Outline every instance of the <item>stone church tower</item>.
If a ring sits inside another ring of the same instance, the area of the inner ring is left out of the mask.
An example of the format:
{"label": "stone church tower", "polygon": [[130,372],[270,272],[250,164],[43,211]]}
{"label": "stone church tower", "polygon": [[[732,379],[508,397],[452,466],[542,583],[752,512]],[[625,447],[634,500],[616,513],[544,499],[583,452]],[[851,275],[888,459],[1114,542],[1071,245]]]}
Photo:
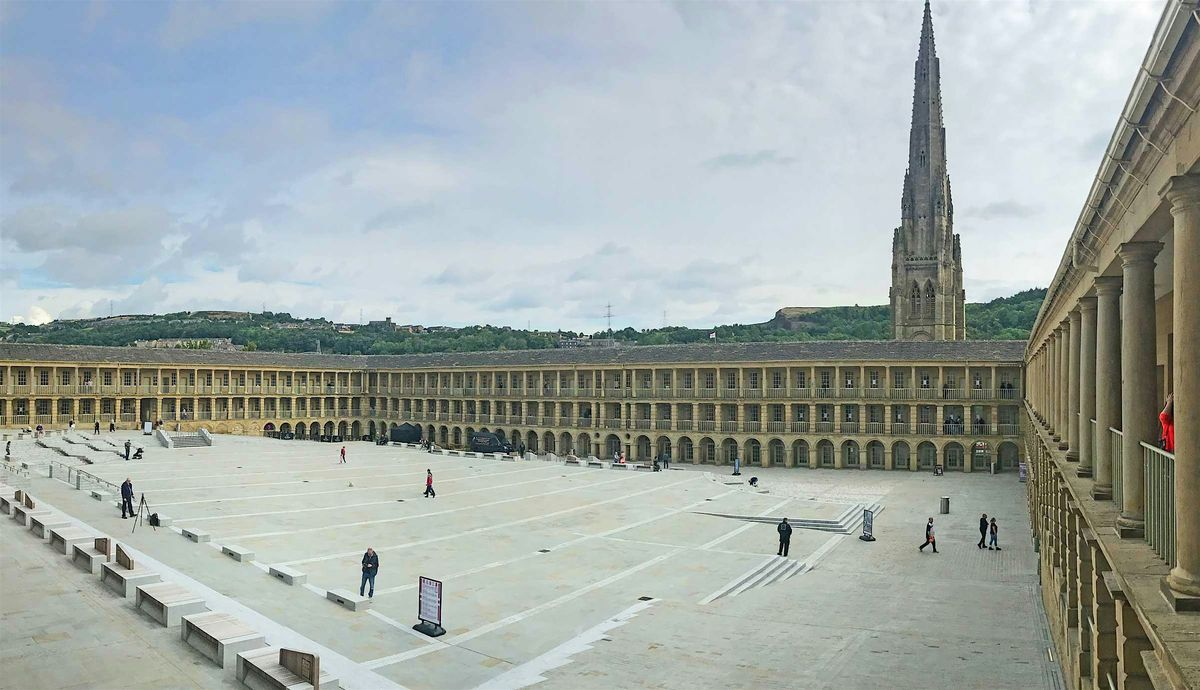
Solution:
{"label": "stone church tower", "polygon": [[945,134],[942,118],[939,63],[936,55],[930,7],[926,1],[916,67],[908,168],[905,173],[901,204],[902,224],[893,233],[892,286],[890,292],[894,338],[898,340],[965,340],[965,295],[962,282],[962,266],[959,236],[953,232],[953,208],[949,176],[946,167]]}

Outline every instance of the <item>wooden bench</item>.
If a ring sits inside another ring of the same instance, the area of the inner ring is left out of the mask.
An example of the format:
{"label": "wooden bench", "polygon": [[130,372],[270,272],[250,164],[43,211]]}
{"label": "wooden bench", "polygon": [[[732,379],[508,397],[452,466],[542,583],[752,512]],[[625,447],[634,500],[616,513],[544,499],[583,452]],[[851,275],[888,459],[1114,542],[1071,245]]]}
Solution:
{"label": "wooden bench", "polygon": [[134,602],[134,608],[146,612],[161,624],[168,628],[179,625],[182,616],[207,612],[208,608],[204,600],[180,585],[168,582],[162,582],[137,586]]}
{"label": "wooden bench", "polygon": [[78,544],[94,542],[96,535],[88,529],[71,525],[65,527],[51,528],[49,543],[52,549],[59,550],[65,555],[72,555],[73,547]]}
{"label": "wooden bench", "polygon": [[211,535],[208,531],[192,528],[182,528],[182,535],[186,538],[196,543],[208,542],[211,541]]}
{"label": "wooden bench", "polygon": [[158,582],[162,579],[157,572],[144,568],[138,568],[118,543],[115,550],[116,554],[116,562],[102,562],[100,573],[101,583],[128,599],[134,597],[137,586]]}
{"label": "wooden bench", "polygon": [[289,585],[293,585],[304,584],[308,578],[306,574],[286,566],[278,565],[273,565],[269,567],[269,574],[284,582]]}
{"label": "wooden bench", "polygon": [[318,655],[284,648],[266,647],[257,650],[237,653],[236,678],[249,688],[270,688],[286,690],[302,690],[310,688],[314,690],[338,690],[338,680],[321,671]]}
{"label": "wooden bench", "polygon": [[234,662],[237,654],[266,646],[263,634],[257,632],[230,614],[218,612],[197,613],[181,617],[181,640],[198,650],[220,667],[225,668]]}
{"label": "wooden bench", "polygon": [[95,539],[92,545],[82,544],[75,544],[73,548],[72,560],[75,564],[85,568],[93,574],[98,574],[101,564],[108,562],[112,556],[112,547],[110,539],[106,537],[100,537]]}
{"label": "wooden bench", "polygon": [[70,520],[61,514],[50,511],[44,511],[46,514],[41,514],[31,513],[29,517],[29,528],[32,534],[40,538],[44,542],[49,542],[51,529],[67,527],[72,524]]}
{"label": "wooden bench", "polygon": [[333,590],[328,590],[326,595],[328,600],[333,601],[346,608],[353,611],[369,608],[372,600],[370,598],[354,594],[346,590],[338,589]]}
{"label": "wooden bench", "polygon": [[255,556],[255,552],[237,545],[227,544],[222,546],[222,553],[230,556],[233,560],[241,562],[253,560]]}

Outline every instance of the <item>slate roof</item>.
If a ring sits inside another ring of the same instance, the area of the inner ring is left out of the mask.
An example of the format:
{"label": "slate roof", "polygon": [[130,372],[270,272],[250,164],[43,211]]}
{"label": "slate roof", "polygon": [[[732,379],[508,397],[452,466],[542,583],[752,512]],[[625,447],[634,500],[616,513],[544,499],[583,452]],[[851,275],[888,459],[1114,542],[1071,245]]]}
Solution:
{"label": "slate roof", "polygon": [[216,366],[275,367],[305,369],[389,370],[449,368],[512,368],[546,366],[615,366],[773,362],[930,362],[1022,364],[1026,341],[965,341],[925,342],[899,341],[821,341],[774,343],[728,343],[500,351],[398,355],[353,355],[57,345],[26,343],[0,343],[0,362],[33,362],[152,365],[209,367]]}

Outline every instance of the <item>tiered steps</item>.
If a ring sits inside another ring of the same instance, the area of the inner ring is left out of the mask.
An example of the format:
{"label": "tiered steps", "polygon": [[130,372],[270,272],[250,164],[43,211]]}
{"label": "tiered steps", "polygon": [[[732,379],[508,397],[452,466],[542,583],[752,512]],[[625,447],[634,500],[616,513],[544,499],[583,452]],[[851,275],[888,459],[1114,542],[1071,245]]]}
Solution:
{"label": "tiered steps", "polygon": [[207,447],[208,445],[202,436],[195,434],[182,434],[180,435],[172,435],[172,443],[174,448],[184,448]]}
{"label": "tiered steps", "polygon": [[752,588],[763,587],[786,580],[809,569],[804,562],[781,556],[770,556],[756,567],[728,583],[723,587],[699,602],[702,606],[724,597],[736,596]]}

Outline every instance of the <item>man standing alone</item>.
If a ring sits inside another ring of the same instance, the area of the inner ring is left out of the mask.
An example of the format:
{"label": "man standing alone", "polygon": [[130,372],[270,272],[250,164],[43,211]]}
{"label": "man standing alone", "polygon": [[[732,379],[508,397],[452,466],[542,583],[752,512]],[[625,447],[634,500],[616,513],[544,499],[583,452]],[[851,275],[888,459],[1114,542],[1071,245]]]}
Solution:
{"label": "man standing alone", "polygon": [[926,546],[933,546],[933,553],[938,553],[936,546],[934,526],[934,520],[931,516],[928,520],[925,530],[925,540],[923,544],[919,546],[919,551],[923,551]]}
{"label": "man standing alone", "polygon": [[131,441],[126,440],[124,446],[125,454],[124,458],[126,461],[130,460]]}
{"label": "man standing alone", "polygon": [[779,536],[779,546],[778,555],[788,557],[792,528],[785,517],[778,525],[777,529]]}
{"label": "man standing alone", "polygon": [[985,542],[987,538],[989,527],[988,517],[986,513],[983,513],[979,521],[980,540],[976,546],[980,549],[985,548]]}
{"label": "man standing alone", "polygon": [[436,494],[433,488],[433,480],[431,470],[427,468],[426,488],[424,493],[424,497],[436,497]]}
{"label": "man standing alone", "polygon": [[135,511],[132,503],[133,491],[132,483],[130,478],[126,478],[121,487],[122,505],[121,503],[122,519],[126,519],[135,515]]}
{"label": "man standing alone", "polygon": [[375,579],[379,566],[379,560],[378,556],[371,547],[368,547],[362,559],[362,577],[360,585],[360,596],[364,596],[364,592],[369,582],[369,597],[373,598],[374,586]]}

